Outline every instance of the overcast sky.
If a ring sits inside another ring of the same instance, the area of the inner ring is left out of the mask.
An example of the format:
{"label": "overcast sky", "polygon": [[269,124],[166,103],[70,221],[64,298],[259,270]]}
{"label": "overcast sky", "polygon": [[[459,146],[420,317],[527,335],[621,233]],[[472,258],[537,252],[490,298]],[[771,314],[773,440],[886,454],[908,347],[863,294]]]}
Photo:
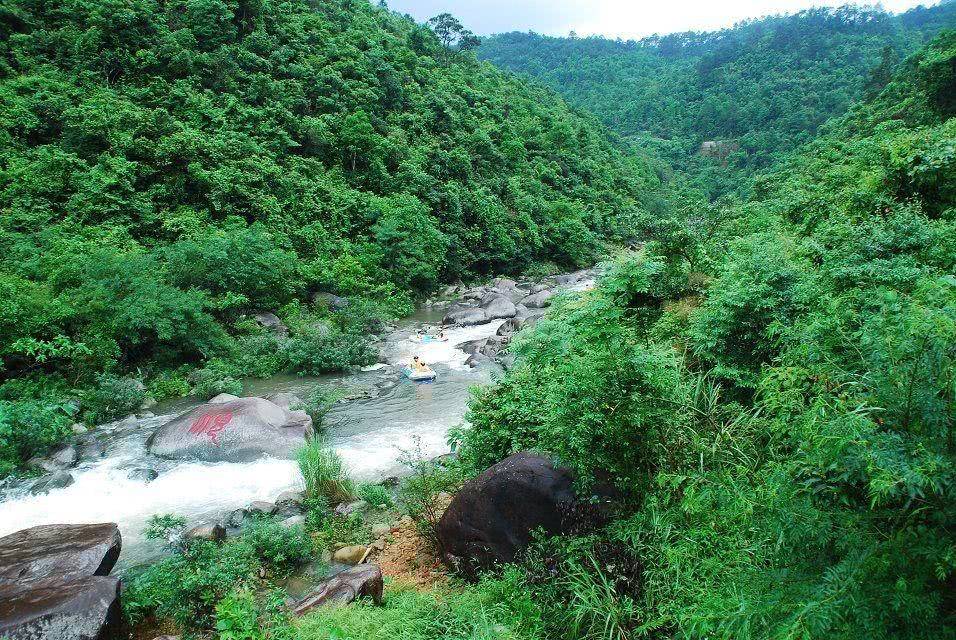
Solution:
{"label": "overcast sky", "polygon": [[[609,37],[638,38],[655,33],[667,33],[691,30],[712,30],[731,25],[743,19],[778,13],[791,13],[813,6],[835,6],[847,4],[848,0],[387,0],[391,9],[410,14],[421,22],[442,12],[454,13],[468,28],[480,35],[510,31],[532,31],[553,35],[567,35],[572,29],[580,35],[602,34]],[[936,5],[934,0],[883,0],[882,7],[897,13],[919,5]]]}

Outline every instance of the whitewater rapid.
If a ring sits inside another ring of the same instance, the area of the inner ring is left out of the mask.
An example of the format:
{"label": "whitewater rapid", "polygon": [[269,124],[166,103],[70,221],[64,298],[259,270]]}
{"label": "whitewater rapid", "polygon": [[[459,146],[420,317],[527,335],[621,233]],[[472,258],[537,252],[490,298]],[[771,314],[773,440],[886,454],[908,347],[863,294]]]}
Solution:
{"label": "whitewater rapid", "polygon": [[[104,457],[83,461],[71,471],[75,480],[72,485],[40,495],[29,494],[29,482],[0,492],[0,536],[34,525],[58,523],[118,522],[123,538],[122,567],[144,561],[158,553],[158,548],[143,539],[144,526],[151,515],[169,513],[185,516],[190,523],[208,522],[255,500],[273,500],[283,491],[299,488],[301,481],[295,462],[267,458],[249,463],[208,463],[160,460],[146,453],[146,440],[156,428],[197,403],[180,403],[176,410],[162,415],[129,418],[97,428],[97,434],[107,446]],[[463,421],[471,386],[491,382],[494,367],[473,369],[465,364],[468,357],[457,345],[496,334],[502,320],[483,325],[445,330],[449,342],[418,343],[409,338],[421,324],[408,325],[387,341],[383,352],[385,368],[327,379],[281,377],[254,383],[254,396],[283,390],[304,396],[318,384],[350,382],[349,377],[367,385],[376,383],[385,388],[379,396],[338,404],[330,416],[329,444],[341,455],[355,480],[373,480],[402,472],[401,458],[413,452],[432,457],[448,451],[447,431]],[[408,362],[416,354],[438,371],[438,380],[428,385],[398,379],[400,366]],[[127,477],[133,469],[146,467],[159,471],[159,476],[149,483]]]}

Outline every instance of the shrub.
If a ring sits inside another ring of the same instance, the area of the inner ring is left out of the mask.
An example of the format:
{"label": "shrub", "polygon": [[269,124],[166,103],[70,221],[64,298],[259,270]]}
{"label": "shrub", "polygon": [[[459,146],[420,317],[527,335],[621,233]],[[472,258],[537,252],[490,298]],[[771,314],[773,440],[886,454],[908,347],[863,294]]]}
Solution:
{"label": "shrub", "polygon": [[299,404],[292,407],[292,409],[305,411],[312,419],[314,434],[321,435],[327,429],[327,419],[328,415],[336,403],[342,396],[342,392],[325,386],[318,386],[311,390],[311,391],[306,399]]}
{"label": "shrub", "polygon": [[634,636],[634,629],[640,619],[637,601],[641,591],[641,577],[640,564],[632,551],[622,544],[592,537],[572,538],[555,537],[549,540],[540,540],[529,550],[524,581],[543,610],[543,619],[551,637],[572,640],[625,640]]}
{"label": "shrub", "polygon": [[177,536],[186,521],[182,518],[169,514],[150,518],[148,534],[154,538],[171,540],[172,554],[127,580],[123,601],[124,611],[128,619],[135,624],[152,615],[173,620],[187,630],[210,629],[215,623],[218,603],[237,590],[256,585],[262,569],[268,569],[273,575],[284,575],[311,557],[311,544],[302,527],[285,528],[272,519],[263,519],[255,522],[239,536],[219,544],[201,540],[183,540]]}
{"label": "shrub", "polygon": [[364,483],[358,487],[358,495],[369,504],[375,507],[379,507],[390,508],[394,506],[394,501],[392,496],[388,489],[379,484]]}
{"label": "shrub", "polygon": [[183,397],[189,395],[191,389],[185,369],[181,368],[171,371],[163,371],[155,375],[148,381],[147,386],[148,392],[151,397],[158,401],[175,398]]}
{"label": "shrub", "polygon": [[297,453],[298,465],[305,484],[305,494],[307,498],[312,499],[322,497],[328,500],[331,505],[350,500],[354,495],[354,485],[348,475],[341,458],[332,450],[326,447],[321,440],[312,437]]}
{"label": "shrub", "polygon": [[177,548],[181,546],[182,542],[182,534],[184,533],[187,522],[185,517],[172,514],[154,514],[148,519],[144,532],[144,538],[152,540],[163,540],[167,545]]}
{"label": "shrub", "polygon": [[222,393],[227,393],[239,396],[243,391],[243,385],[241,381],[233,377],[233,370],[225,361],[218,359],[212,359],[205,366],[190,373],[189,380],[192,385],[192,394],[200,398],[207,399]]}
{"label": "shrub", "polygon": [[195,541],[185,546],[181,551],[150,566],[127,582],[123,600],[124,612],[134,625],[150,615],[173,620],[185,629],[204,629],[212,626],[215,605],[237,587],[255,581],[261,565],[246,546],[232,540],[220,545],[205,541]]}
{"label": "shrub", "polygon": [[253,594],[245,589],[237,589],[218,603],[215,610],[216,616],[215,627],[219,640],[258,640],[264,636],[259,626],[257,605]]}
{"label": "shrub", "polygon": [[24,399],[15,401],[0,400],[0,478],[12,473],[33,455],[42,455],[71,436],[72,408],[68,403],[40,400]]}
{"label": "shrub", "polygon": [[463,468],[456,462],[449,464],[436,464],[426,459],[422,453],[419,444],[414,451],[403,454],[401,461],[413,472],[403,480],[399,492],[399,500],[408,514],[415,522],[420,534],[436,548],[440,547],[437,532],[437,526],[447,504],[442,500],[442,494],[455,492],[464,481]]}
{"label": "shrub", "polygon": [[111,421],[125,416],[137,410],[143,403],[147,397],[146,389],[141,381],[130,378],[120,378],[107,374],[97,375],[96,386],[81,394],[84,421],[90,424],[98,424]]}
{"label": "shrub", "polygon": [[263,564],[272,568],[279,574],[286,573],[296,566],[307,561],[312,556],[312,543],[302,526],[287,527],[275,519],[271,518],[255,518],[249,526],[245,528],[239,539],[240,543],[248,547],[249,553]]}
{"label": "shrub", "polygon": [[351,366],[363,366],[375,363],[378,354],[371,346],[371,338],[363,331],[345,331],[319,324],[304,327],[289,339],[284,345],[284,353],[290,371],[307,375],[319,375],[346,369]]}
{"label": "shrub", "polygon": [[334,545],[367,545],[373,541],[370,526],[359,513],[354,513],[344,516],[332,513],[326,513],[314,530],[316,543],[325,548],[330,548]]}

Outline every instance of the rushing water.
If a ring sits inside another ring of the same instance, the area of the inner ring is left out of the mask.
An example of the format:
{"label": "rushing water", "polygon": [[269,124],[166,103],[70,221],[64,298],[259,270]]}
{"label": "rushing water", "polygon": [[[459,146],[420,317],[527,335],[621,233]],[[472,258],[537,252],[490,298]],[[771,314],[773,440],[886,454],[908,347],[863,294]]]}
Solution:
{"label": "rushing water", "polygon": [[[121,567],[153,558],[159,549],[143,539],[143,528],[150,515],[161,513],[183,514],[191,523],[207,522],[255,500],[272,500],[285,490],[298,487],[300,478],[294,461],[265,459],[249,463],[210,463],[164,460],[147,454],[145,442],[158,426],[196,405],[196,401],[180,401],[155,410],[161,415],[134,416],[95,429],[96,439],[106,447],[104,456],[84,460],[72,471],[75,481],[70,486],[41,495],[30,495],[28,483],[6,489],[0,496],[0,536],[38,524],[63,523],[117,522],[124,538]],[[372,371],[319,378],[281,376],[267,380],[248,381],[246,395],[262,395],[280,391],[291,392],[304,397],[318,384],[329,384],[359,391],[368,397],[338,404],[330,415],[329,444],[340,453],[356,480],[377,479],[400,472],[402,453],[417,450],[430,457],[447,451],[446,432],[463,420],[470,387],[491,382],[497,368],[492,365],[471,369],[464,363],[468,356],[456,346],[464,342],[493,335],[502,321],[446,331],[450,341],[421,344],[408,339],[417,328],[440,319],[441,309],[422,309],[388,337],[382,347],[384,366]],[[398,367],[418,354],[440,374],[434,383],[420,384],[401,379]],[[159,472],[158,478],[148,483],[127,477],[131,470],[148,467]]]}

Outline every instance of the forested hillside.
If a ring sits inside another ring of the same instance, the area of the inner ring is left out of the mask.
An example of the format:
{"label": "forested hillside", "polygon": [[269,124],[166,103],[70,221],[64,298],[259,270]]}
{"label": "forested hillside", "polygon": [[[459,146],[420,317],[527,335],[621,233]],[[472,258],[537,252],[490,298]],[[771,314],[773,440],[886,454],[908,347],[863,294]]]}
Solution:
{"label": "forested hillside", "polygon": [[525,583],[543,609],[544,638],[956,638],[956,463],[956,279],[956,32],[950,31],[903,65],[899,76],[876,97],[823,128],[822,137],[757,184],[753,199],[739,206],[698,209],[652,231],[653,240],[640,251],[622,254],[591,296],[568,300],[516,346],[517,365],[498,387],[478,392],[469,417],[473,426],[461,433],[462,457],[479,470],[513,452],[528,449],[552,452],[594,485],[614,485],[624,503],[609,525],[544,543],[532,555]]}
{"label": "forested hillside", "polygon": [[[478,55],[502,67],[524,73],[554,88],[572,102],[596,113],[610,128],[633,139],[636,146],[664,156],[714,195],[739,188],[739,179],[775,163],[791,151],[814,138],[819,127],[831,117],[842,114],[856,99],[877,94],[889,79],[896,65],[942,28],[956,25],[956,3],[948,2],[933,8],[918,8],[896,17],[876,9],[849,7],[807,10],[794,15],[764,18],[712,33],[679,33],[626,42],[599,38],[559,38],[513,32],[484,40]],[[716,159],[694,159],[703,141],[730,140],[736,144],[718,151]],[[725,160],[740,172],[719,170]]]}
{"label": "forested hillside", "polygon": [[[362,0],[283,1],[187,0],[74,0],[63,2],[20,0],[0,7],[0,296],[5,301],[0,312],[0,471],[62,437],[75,418],[97,423],[138,407],[145,390],[121,377],[134,371],[154,397],[236,390],[239,377],[288,371],[314,374],[369,361],[369,318],[409,309],[409,300],[444,283],[476,275],[589,264],[604,243],[627,235],[658,180],[642,160],[620,154],[593,118],[571,110],[558,97],[475,60],[425,27]],[[258,311],[278,311],[292,333],[281,346],[246,317]],[[349,311],[308,303],[319,293],[351,297]]]}

